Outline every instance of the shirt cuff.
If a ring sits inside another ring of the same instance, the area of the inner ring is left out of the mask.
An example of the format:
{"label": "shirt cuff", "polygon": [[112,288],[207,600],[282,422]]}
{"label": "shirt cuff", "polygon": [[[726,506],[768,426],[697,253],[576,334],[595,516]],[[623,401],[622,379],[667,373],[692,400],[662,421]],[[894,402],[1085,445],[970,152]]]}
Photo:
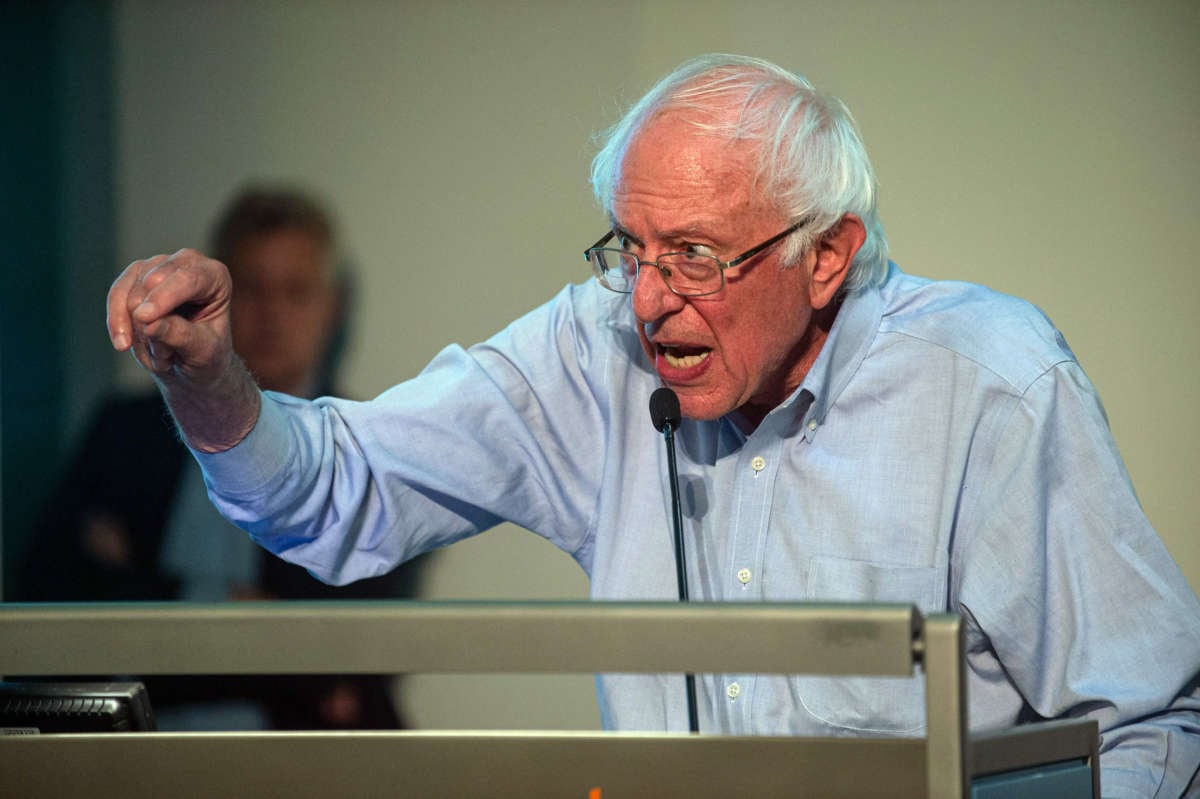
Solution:
{"label": "shirt cuff", "polygon": [[192,452],[203,472],[206,483],[214,493],[227,497],[249,497],[262,494],[265,487],[277,482],[280,473],[289,459],[280,455],[288,451],[288,422],[278,398],[272,396],[272,392],[263,392],[259,415],[253,428],[240,443],[227,450],[215,453]]}

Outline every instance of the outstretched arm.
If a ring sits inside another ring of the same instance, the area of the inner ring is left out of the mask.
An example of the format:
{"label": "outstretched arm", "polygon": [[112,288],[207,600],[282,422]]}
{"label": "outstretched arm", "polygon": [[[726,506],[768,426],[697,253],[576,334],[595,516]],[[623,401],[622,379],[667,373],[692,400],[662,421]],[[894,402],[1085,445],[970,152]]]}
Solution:
{"label": "outstretched arm", "polygon": [[220,452],[237,444],[255,427],[262,399],[251,375],[233,351],[229,310],[232,286],[226,266],[194,250],[184,249],[172,255],[160,255],[130,264],[110,287],[107,304],[107,326],[112,345],[119,351],[130,350],[137,361],[153,375],[188,445],[199,452]]}

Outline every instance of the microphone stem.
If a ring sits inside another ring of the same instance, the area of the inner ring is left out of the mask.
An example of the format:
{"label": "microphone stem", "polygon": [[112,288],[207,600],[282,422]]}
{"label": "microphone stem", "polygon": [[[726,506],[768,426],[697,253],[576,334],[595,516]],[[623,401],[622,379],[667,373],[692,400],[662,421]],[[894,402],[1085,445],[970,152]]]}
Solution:
{"label": "microphone stem", "polygon": [[[667,447],[669,478],[673,516],[674,546],[679,600],[686,603],[689,599],[687,582],[685,545],[684,541],[681,505],[679,494],[674,439],[674,426],[668,423],[662,428]],[[693,673],[687,673],[685,677],[686,683],[688,719],[690,732],[699,733],[695,678]]]}
{"label": "microphone stem", "polygon": [[679,493],[673,429],[669,423],[664,428],[664,434],[667,444],[668,468],[673,519],[674,543],[678,590],[678,597],[681,602],[687,602],[689,598],[687,582],[685,545],[683,535],[682,514]]}

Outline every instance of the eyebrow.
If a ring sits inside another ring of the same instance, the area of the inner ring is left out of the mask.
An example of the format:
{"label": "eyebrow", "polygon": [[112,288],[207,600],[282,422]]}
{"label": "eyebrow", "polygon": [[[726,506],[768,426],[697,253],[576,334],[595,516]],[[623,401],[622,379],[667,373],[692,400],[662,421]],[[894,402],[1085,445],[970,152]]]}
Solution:
{"label": "eyebrow", "polygon": [[622,227],[614,218],[610,216],[610,226],[614,233],[619,238],[627,239],[637,246],[644,247],[644,242]]}
{"label": "eyebrow", "polygon": [[[669,230],[657,232],[656,234],[665,240],[677,240],[681,241],[691,239],[699,235],[704,228],[703,224],[697,222]],[[637,247],[645,247],[645,243],[640,239],[622,226],[614,217],[610,216],[610,227],[616,236],[627,239]],[[712,240],[711,236],[701,234],[701,238]]]}

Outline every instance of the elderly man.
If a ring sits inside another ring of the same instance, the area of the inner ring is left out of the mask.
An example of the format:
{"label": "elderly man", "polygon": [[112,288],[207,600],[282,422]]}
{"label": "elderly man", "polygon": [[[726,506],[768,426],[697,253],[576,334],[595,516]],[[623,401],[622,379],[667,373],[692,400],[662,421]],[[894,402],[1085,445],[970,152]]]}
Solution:
{"label": "elderly man", "polygon": [[[114,284],[109,299],[109,336],[154,374],[223,511],[270,549],[336,583],[383,573],[416,554],[510,520],[542,535],[573,556],[590,577],[592,596],[605,599],[672,599],[676,590],[663,450],[644,413],[647,397],[662,384],[677,392],[685,418],[678,432],[688,576],[695,598],[710,600],[840,600],[913,602],[926,612],[956,611],[967,620],[972,727],[993,728],[1039,718],[1090,715],[1101,722],[1105,792],[1114,796],[1182,795],[1200,763],[1195,676],[1200,659],[1200,605],[1139,509],[1093,389],[1057,330],[1031,305],[975,287],[910,278],[888,261],[869,161],[848,112],[802,79],[762,60],[710,55],[686,63],[651,90],[615,127],[593,165],[592,182],[611,229],[586,253],[598,280],[572,287],[479,346],[444,349],[422,374],[365,404],[261,394],[233,352],[228,330],[229,280],[222,265],[190,250],[133,263]],[[718,674],[699,679],[700,729],[732,733],[912,734],[922,727],[917,687],[884,680],[821,681],[776,675]],[[686,728],[683,686],[653,675],[603,675],[597,683],[603,722],[614,730]]]}

